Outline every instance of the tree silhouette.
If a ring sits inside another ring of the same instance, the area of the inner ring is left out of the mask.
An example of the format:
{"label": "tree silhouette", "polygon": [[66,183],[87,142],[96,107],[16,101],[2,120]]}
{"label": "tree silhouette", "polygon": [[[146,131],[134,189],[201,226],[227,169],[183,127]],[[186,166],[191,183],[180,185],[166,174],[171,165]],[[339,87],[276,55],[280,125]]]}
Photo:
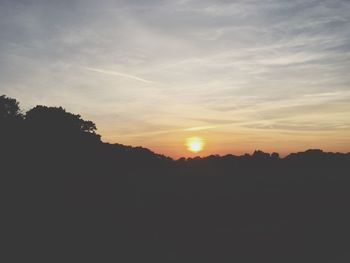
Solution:
{"label": "tree silhouette", "polygon": [[20,110],[19,103],[16,99],[11,98],[4,96],[6,95],[1,95],[3,96],[0,96],[0,121],[12,120],[16,119],[20,119],[23,117]]}
{"label": "tree silhouette", "polygon": [[92,122],[83,120],[80,115],[76,115],[65,111],[62,107],[55,107],[37,106],[30,110],[26,114],[26,121],[31,125],[40,127],[41,129],[54,131],[57,132],[87,133],[96,134],[96,125]]}

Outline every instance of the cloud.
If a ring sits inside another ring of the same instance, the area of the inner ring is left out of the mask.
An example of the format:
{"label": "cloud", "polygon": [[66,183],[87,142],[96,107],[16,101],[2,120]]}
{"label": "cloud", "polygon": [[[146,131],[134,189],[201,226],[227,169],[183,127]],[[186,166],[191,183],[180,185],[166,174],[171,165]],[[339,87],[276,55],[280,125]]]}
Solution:
{"label": "cloud", "polygon": [[219,127],[219,125],[210,125],[212,126],[206,125],[208,126],[201,126],[186,128],[182,130],[185,131],[200,131],[204,130],[213,129]]}

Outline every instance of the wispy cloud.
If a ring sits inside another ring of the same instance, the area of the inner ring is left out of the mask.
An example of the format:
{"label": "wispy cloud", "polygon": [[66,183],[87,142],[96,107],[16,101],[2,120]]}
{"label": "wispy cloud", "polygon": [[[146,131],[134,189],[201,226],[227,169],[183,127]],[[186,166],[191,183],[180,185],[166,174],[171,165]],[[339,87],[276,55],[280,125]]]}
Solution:
{"label": "wispy cloud", "polygon": [[223,125],[219,125],[213,126],[215,125],[211,126],[197,126],[186,128],[173,129],[159,130],[152,131],[146,132],[139,132],[128,134],[121,135],[124,137],[142,137],[153,136],[157,135],[174,133],[187,132],[195,132],[200,131],[217,128]]}
{"label": "wispy cloud", "polygon": [[210,125],[212,126],[206,125],[208,126],[201,126],[186,128],[182,130],[185,131],[200,131],[204,130],[213,129],[218,127],[221,125]]}

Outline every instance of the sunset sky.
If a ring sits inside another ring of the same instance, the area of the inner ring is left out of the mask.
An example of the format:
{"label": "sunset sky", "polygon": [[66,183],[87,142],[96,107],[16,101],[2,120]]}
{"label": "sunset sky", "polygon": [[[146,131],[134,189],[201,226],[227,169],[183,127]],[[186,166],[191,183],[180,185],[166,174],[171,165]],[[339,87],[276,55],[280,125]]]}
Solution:
{"label": "sunset sky", "polygon": [[[62,106],[68,111],[81,114],[83,118],[95,122],[103,141],[145,147],[157,152],[173,157],[231,153],[240,154],[260,149],[269,152],[276,151],[282,154],[314,148],[319,148],[329,151],[350,152],[350,0],[295,0],[251,0],[231,1],[185,0],[63,1],[34,1],[0,0],[0,93],[18,99],[24,111],[38,104],[53,106]],[[204,150],[198,153],[189,153],[185,141],[192,136],[204,141]]]}

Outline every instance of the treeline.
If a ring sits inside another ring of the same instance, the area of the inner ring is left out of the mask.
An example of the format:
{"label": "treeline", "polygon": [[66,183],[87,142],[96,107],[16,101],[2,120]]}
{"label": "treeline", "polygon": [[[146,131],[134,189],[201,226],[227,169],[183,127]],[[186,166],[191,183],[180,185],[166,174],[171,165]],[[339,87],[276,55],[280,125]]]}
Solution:
{"label": "treeline", "polygon": [[203,158],[199,157],[175,160],[160,154],[156,154],[146,148],[104,143],[100,139],[100,135],[96,133],[96,125],[91,121],[83,120],[80,115],[69,113],[61,107],[50,107],[39,105],[24,113],[20,108],[17,100],[3,95],[0,99],[0,143],[2,150],[0,156],[4,166],[11,166],[14,172],[19,169],[44,169],[48,176],[55,173],[64,168],[66,174],[71,168],[74,175],[86,172],[99,171],[98,174],[107,174],[141,176],[145,175],[152,176],[180,175],[197,176],[216,176],[221,175],[230,176],[248,174],[255,176],[263,176],[266,181],[269,175],[278,173],[279,177],[289,174],[296,179],[302,170],[304,175],[308,171],[307,178],[315,176],[320,178],[326,176],[331,180],[346,168],[350,157],[350,153],[345,154],[339,153],[326,153],[320,150],[309,150],[298,153],[293,153],[284,158],[280,158],[277,152],[271,154],[256,150],[252,155],[246,154],[242,156],[229,155],[223,156],[214,155]]}

